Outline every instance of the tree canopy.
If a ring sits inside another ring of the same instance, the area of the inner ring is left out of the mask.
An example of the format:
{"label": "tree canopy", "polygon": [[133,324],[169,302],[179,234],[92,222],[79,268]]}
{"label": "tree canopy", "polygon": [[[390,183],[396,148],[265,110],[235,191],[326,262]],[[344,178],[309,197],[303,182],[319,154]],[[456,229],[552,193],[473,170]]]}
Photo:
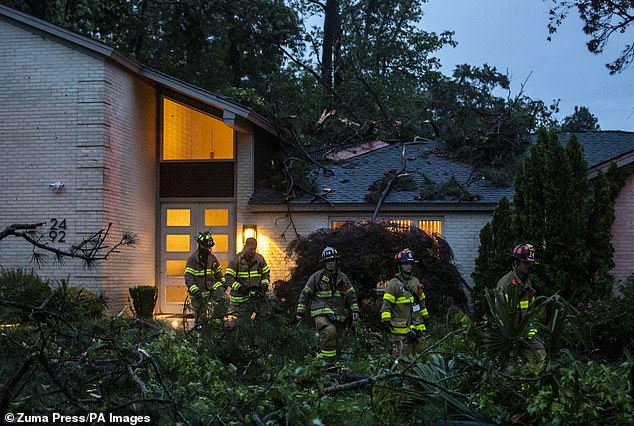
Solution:
{"label": "tree canopy", "polygon": [[[556,33],[557,29],[572,10],[576,10],[584,24],[583,32],[591,37],[586,46],[590,52],[597,54],[602,53],[610,40],[625,34],[634,22],[634,0],[552,0],[553,5],[550,10],[550,15],[548,27],[550,34]],[[620,73],[634,62],[634,44],[630,41],[622,50],[615,60],[607,64],[610,74]]]}

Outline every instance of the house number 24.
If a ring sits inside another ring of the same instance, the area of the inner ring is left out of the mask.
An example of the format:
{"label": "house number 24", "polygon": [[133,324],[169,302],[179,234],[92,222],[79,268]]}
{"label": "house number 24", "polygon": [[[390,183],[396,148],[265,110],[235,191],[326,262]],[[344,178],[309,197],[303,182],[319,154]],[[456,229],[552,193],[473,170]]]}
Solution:
{"label": "house number 24", "polygon": [[52,242],[58,242],[62,243],[66,242],[65,238],[67,225],[66,224],[66,219],[61,219],[53,218],[49,220],[52,225],[51,225],[48,236]]}

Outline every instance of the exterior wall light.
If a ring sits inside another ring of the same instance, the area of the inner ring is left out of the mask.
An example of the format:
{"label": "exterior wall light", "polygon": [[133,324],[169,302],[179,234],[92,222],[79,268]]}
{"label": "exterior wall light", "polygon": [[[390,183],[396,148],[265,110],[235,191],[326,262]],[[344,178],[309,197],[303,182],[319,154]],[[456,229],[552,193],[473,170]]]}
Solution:
{"label": "exterior wall light", "polygon": [[64,185],[64,183],[60,181],[55,181],[57,182],[49,183],[49,189],[50,189],[57,193],[61,191],[63,189]]}
{"label": "exterior wall light", "polygon": [[253,238],[257,240],[257,225],[253,224],[248,224],[250,225],[243,225],[243,244],[246,244],[246,240],[249,238]]}

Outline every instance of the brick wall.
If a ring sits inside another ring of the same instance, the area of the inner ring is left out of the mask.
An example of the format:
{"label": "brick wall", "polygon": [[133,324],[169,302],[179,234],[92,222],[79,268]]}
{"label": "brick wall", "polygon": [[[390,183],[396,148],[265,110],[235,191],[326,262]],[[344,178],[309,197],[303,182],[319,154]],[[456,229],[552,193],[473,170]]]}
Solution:
{"label": "brick wall", "polygon": [[[103,104],[98,101],[103,95],[104,63],[86,54],[9,24],[0,20],[0,81],[4,82],[0,95],[0,142],[2,146],[0,163],[0,227],[15,223],[50,222],[42,229],[47,235],[53,218],[66,220],[65,242],[58,245],[65,249],[101,227],[101,195],[84,189],[100,185],[102,177],[94,168],[100,165],[99,157],[104,149],[102,141],[104,132],[103,127],[95,124],[103,114]],[[68,260],[63,267],[50,263],[35,269],[37,273],[53,280],[68,277],[72,285],[85,287],[100,292],[98,280],[101,275],[100,265],[86,271],[78,260]],[[0,265],[10,268],[28,268],[35,267],[29,261],[33,249],[28,244],[11,237],[0,242]],[[47,184],[58,180],[66,185],[60,193],[51,192]]]}
{"label": "brick wall", "polygon": [[110,64],[106,67],[105,86],[106,109],[104,118],[105,138],[108,147],[104,155],[103,187],[98,188],[103,197],[103,224],[113,223],[112,236],[119,236],[128,231],[135,233],[139,241],[134,248],[123,248],[121,254],[116,254],[103,263],[103,285],[107,290],[111,309],[118,310],[128,303],[128,288],[140,285],[154,285],[156,269],[155,259],[157,202],[156,175],[156,140],[157,100],[155,89],[115,65]]}
{"label": "brick wall", "polygon": [[612,227],[612,242],[614,250],[614,258],[615,266],[611,273],[616,279],[624,280],[634,273],[634,258],[632,248],[632,244],[634,241],[634,173],[628,177],[624,186],[616,199],[614,210],[615,216],[615,220]]}
{"label": "brick wall", "polygon": [[[88,270],[78,260],[67,260],[63,266],[49,263],[38,269],[29,262],[32,250],[29,244],[11,237],[0,242],[0,265],[9,268],[34,268],[36,273],[51,280],[68,278],[71,285],[107,294],[113,310],[118,310],[128,300],[125,294],[128,284],[154,284],[155,186],[155,125],[156,105],[152,89],[118,68],[84,52],[14,26],[0,20],[0,81],[4,82],[0,97],[0,140],[3,154],[0,159],[0,228],[13,223],[49,222],[43,228],[45,241],[55,218],[66,222],[65,243],[54,243],[64,249],[112,223],[111,237],[118,238],[124,230],[139,234],[140,243],[136,250],[126,248],[120,253]],[[58,193],[51,191],[47,184],[58,180],[65,183],[64,189]]]}

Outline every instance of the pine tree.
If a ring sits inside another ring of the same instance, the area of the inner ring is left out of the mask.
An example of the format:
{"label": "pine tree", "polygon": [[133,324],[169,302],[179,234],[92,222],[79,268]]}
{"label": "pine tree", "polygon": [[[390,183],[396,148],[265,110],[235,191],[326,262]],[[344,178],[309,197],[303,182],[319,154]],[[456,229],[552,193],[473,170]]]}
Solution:
{"label": "pine tree", "polygon": [[522,162],[516,175],[515,186],[514,209],[510,209],[506,200],[502,201],[498,207],[501,211],[509,210],[507,223],[514,227],[495,225],[495,219],[482,230],[480,255],[476,261],[474,303],[481,303],[480,294],[484,288],[491,285],[493,270],[500,276],[508,262],[493,255],[494,239],[510,238],[509,248],[522,241],[536,246],[538,263],[534,267],[530,278],[541,294],[551,295],[557,292],[573,303],[601,297],[609,290],[611,282],[609,271],[614,265],[612,258],[611,229],[614,218],[614,201],[622,185],[619,171],[614,167],[610,168],[609,178],[600,172],[591,185],[587,178],[588,168],[581,147],[573,135],[566,147],[561,146],[554,131],[541,130],[529,156]]}
{"label": "pine tree", "polygon": [[494,288],[500,277],[510,269],[511,263],[510,253],[515,244],[515,239],[513,234],[512,213],[510,202],[504,197],[494,211],[491,222],[485,225],[480,233],[480,244],[478,256],[475,262],[475,270],[472,275],[475,285],[471,294],[471,298],[476,316],[480,317],[485,313],[487,304],[485,299],[486,289]]}

